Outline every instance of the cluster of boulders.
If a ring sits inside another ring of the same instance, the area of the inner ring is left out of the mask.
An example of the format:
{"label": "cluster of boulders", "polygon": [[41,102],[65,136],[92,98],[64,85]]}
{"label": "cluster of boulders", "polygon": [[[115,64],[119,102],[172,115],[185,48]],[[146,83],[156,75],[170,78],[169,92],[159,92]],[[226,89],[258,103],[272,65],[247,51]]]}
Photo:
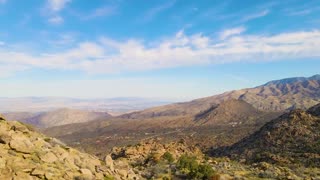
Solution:
{"label": "cluster of boulders", "polygon": [[[159,163],[168,172],[173,165],[172,163],[170,168],[170,163],[165,161],[164,154],[167,153],[171,155],[173,161],[177,161],[180,156],[187,154],[202,159],[204,155],[199,148],[192,146],[187,145],[183,139],[178,142],[174,142],[163,144],[161,139],[150,139],[133,146],[121,147],[114,147],[111,152],[106,158],[106,165],[111,169],[121,169],[126,170],[130,169],[129,171],[118,172],[115,170],[119,175],[125,173],[128,177],[132,177],[136,176],[148,179],[155,178],[155,174],[150,171],[155,171],[155,168],[159,168]],[[131,171],[130,167],[133,169]]]}
{"label": "cluster of boulders", "polygon": [[177,142],[165,143],[167,144],[161,143],[161,139],[152,139],[140,143],[136,145],[132,146],[123,147],[119,148],[120,147],[113,147],[111,155],[113,159],[125,159],[131,162],[142,162],[144,161],[151,156],[152,156],[153,160],[157,161],[161,158],[163,154],[167,152],[171,154],[173,154],[172,155],[174,159],[178,159],[181,155],[186,154],[191,154],[198,157],[200,159],[203,155],[202,151],[198,148],[194,146],[191,146],[187,145],[183,139]]}
{"label": "cluster of boulders", "polygon": [[122,172],[119,170],[112,169],[108,167],[96,157],[80,152],[67,146],[55,139],[46,137],[43,135],[34,131],[29,127],[19,122],[11,121],[7,121],[0,117],[0,179],[28,180],[37,179],[81,179],[85,180],[114,178],[115,179],[128,179],[127,174]]}

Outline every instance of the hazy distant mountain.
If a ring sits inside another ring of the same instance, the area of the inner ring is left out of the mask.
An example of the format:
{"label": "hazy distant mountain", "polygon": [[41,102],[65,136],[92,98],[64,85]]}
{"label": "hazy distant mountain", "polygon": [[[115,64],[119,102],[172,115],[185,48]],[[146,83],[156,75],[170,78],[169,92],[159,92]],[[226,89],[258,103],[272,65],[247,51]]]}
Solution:
{"label": "hazy distant mountain", "polygon": [[306,109],[316,104],[320,103],[320,75],[316,75],[308,78],[301,77],[299,78],[291,78],[280,80],[272,81],[258,87],[239,90],[232,91],[217,95],[200,99],[197,99],[189,102],[172,104],[148,109],[142,111],[126,114],[121,117],[125,118],[136,119],[164,116],[193,115],[205,111],[215,105],[219,104],[224,101],[232,99],[236,99],[243,100],[260,110],[267,111],[284,111],[299,108]]}
{"label": "hazy distant mountain", "polygon": [[112,113],[116,114],[134,111],[170,103],[173,101],[156,99],[146,98],[138,98],[130,97],[102,99],[79,99],[75,98],[53,97],[30,97],[12,98],[8,98],[2,97],[0,100],[0,108],[1,112],[33,112],[50,111],[62,108],[80,109],[85,110],[103,111]]}
{"label": "hazy distant mountain", "polygon": [[281,116],[278,118],[273,120],[265,125],[257,132],[229,147],[219,149],[213,152],[213,154],[227,155],[237,159],[245,159],[249,162],[264,162],[288,164],[291,163],[300,163],[307,166],[313,166],[320,167],[320,161],[319,155],[320,149],[320,131],[319,133],[320,125],[320,104],[310,109],[307,112],[302,110],[294,110]]}
{"label": "hazy distant mountain", "polygon": [[39,113],[32,113],[18,112],[4,113],[4,116],[9,120],[14,120],[34,125],[37,127],[45,128],[55,126],[63,125],[67,124],[78,123],[87,122],[99,119],[100,118],[107,119],[113,116],[105,112],[97,112],[81,110],[77,110],[64,108],[52,111]]}

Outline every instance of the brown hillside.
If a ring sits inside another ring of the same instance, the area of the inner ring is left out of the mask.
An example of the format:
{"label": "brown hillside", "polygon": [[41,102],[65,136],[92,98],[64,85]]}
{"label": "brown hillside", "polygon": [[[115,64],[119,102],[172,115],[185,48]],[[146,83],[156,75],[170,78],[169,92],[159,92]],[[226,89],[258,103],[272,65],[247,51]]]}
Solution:
{"label": "brown hillside", "polygon": [[273,163],[288,164],[292,163],[293,164],[297,163],[307,166],[311,166],[320,167],[320,117],[315,115],[319,114],[320,110],[319,105],[311,108],[306,112],[302,110],[295,110],[289,113],[287,113],[272,121],[263,126],[260,130],[229,147],[219,149],[213,152],[214,155],[226,155],[238,159],[244,159],[248,162],[259,162],[263,161]]}

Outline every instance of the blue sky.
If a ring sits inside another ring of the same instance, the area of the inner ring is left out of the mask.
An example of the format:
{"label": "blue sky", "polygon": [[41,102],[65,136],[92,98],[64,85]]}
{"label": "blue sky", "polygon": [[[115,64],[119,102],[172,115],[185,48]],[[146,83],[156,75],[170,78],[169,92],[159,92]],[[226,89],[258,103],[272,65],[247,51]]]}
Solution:
{"label": "blue sky", "polygon": [[30,0],[26,1],[16,0],[0,0],[0,68],[1,96],[13,97],[26,96],[60,96],[90,98],[101,97],[126,97],[131,96],[182,99],[189,99],[208,96],[230,90],[256,86],[271,80],[297,76],[310,76],[320,73],[320,0],[314,0],[269,0],[227,0],[223,1],[209,0],[102,0]]}

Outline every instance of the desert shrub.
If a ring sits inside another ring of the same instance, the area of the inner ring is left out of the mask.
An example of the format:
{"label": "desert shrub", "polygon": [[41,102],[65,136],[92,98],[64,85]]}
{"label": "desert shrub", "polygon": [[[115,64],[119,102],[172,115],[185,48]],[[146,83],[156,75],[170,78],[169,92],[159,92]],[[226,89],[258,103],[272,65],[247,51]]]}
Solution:
{"label": "desert shrub", "polygon": [[201,175],[200,178],[204,179],[208,179],[214,176],[215,173],[211,166],[207,164],[201,164],[203,165],[199,165],[198,171],[200,174]]}
{"label": "desert shrub", "polygon": [[166,176],[161,178],[163,179],[161,180],[171,180],[171,178]]}
{"label": "desert shrub", "polygon": [[159,179],[171,174],[171,171],[166,164],[162,162],[162,163],[157,164],[153,166],[149,169],[151,173],[153,178]]}
{"label": "desert shrub", "polygon": [[160,161],[161,155],[160,157],[158,153],[150,153],[146,159],[144,164],[148,164],[149,163],[154,164],[158,164]]}
{"label": "desert shrub", "polygon": [[188,178],[193,179],[208,179],[210,178],[215,174],[211,166],[206,164],[200,164],[197,162],[195,157],[193,157],[186,155],[182,155],[179,159],[177,163],[177,167],[181,172],[181,173],[185,174]]}
{"label": "desert shrub", "polygon": [[169,152],[165,152],[162,156],[162,158],[170,163],[173,163],[174,162],[174,158],[172,154]]}
{"label": "desert shrub", "polygon": [[109,175],[105,176],[104,175],[104,180],[112,180],[116,179],[112,176]]}
{"label": "desert shrub", "polygon": [[51,142],[51,138],[47,137],[45,137],[44,140],[45,141],[50,143]]}

